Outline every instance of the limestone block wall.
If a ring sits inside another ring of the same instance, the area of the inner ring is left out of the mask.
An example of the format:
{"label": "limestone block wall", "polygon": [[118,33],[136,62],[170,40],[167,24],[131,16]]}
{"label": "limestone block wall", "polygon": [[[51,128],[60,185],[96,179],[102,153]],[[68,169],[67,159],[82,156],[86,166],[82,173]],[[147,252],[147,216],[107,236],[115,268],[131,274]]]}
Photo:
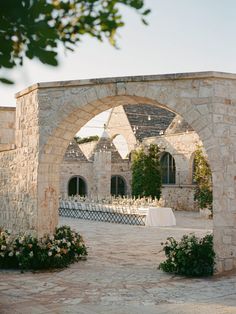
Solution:
{"label": "limestone block wall", "polygon": [[[15,232],[23,231],[37,234],[39,237],[46,232],[52,232],[58,220],[57,218],[58,214],[54,211],[55,199],[50,198],[54,191],[50,190],[42,190],[38,189],[38,181],[40,174],[45,180],[48,169],[43,163],[41,169],[39,169],[38,157],[39,155],[39,136],[38,113],[38,105],[36,92],[32,92],[18,99],[15,116],[15,149],[0,153],[0,225],[10,229]],[[39,203],[39,194],[42,200]]]}
{"label": "limestone block wall", "polygon": [[64,161],[61,166],[60,169],[60,194],[63,198],[68,196],[68,183],[71,177],[75,176],[77,175],[82,177],[85,181],[87,186],[87,190],[88,196],[92,195],[94,191],[94,186],[93,167],[93,163],[91,162],[82,162],[78,161],[72,162],[68,162]]}
{"label": "limestone block wall", "polygon": [[187,185],[181,187],[174,185],[164,185],[162,188],[162,195],[160,201],[161,205],[166,207],[170,207],[176,210],[197,211],[198,209],[195,202],[194,201],[194,186],[192,185],[187,186]]}
{"label": "limestone block wall", "polygon": [[37,167],[34,159],[28,158],[29,154],[29,150],[25,148],[23,149],[16,149],[4,152],[0,152],[0,225],[14,232],[18,232],[25,231],[34,233],[37,232],[37,216],[35,211],[37,202],[37,187],[36,183],[37,179]]}
{"label": "limestone block wall", "polygon": [[203,145],[197,133],[193,131],[186,133],[173,134],[154,137],[144,139],[144,144],[158,144],[163,152],[167,152],[171,154],[175,159],[176,171],[176,184],[181,185],[186,185],[192,184],[193,178],[193,165],[194,153],[197,145]]}
{"label": "limestone block wall", "polygon": [[15,116],[16,108],[12,107],[0,107],[0,151],[8,150],[14,148],[15,140]]}
{"label": "limestone block wall", "polygon": [[[29,222],[30,230],[36,230],[39,236],[46,231],[52,233],[58,221],[59,167],[71,139],[81,127],[97,114],[103,111],[119,105],[132,104],[141,104],[160,105],[182,116],[187,122],[199,135],[205,147],[210,163],[213,175],[214,247],[216,251],[217,271],[231,270],[236,267],[236,155],[236,75],[213,72],[191,73],[101,79],[78,81],[43,83],[36,84],[17,94],[16,127],[16,140],[17,150],[16,155],[1,155],[1,162],[13,172],[13,178],[9,180],[9,186],[1,191],[1,211],[11,211],[14,201],[17,209],[23,208]],[[111,170],[105,169],[108,173],[111,174]],[[34,219],[30,220],[32,212]]]}
{"label": "limestone block wall", "polygon": [[111,176],[116,175],[118,175],[124,178],[126,183],[126,194],[129,195],[131,194],[131,190],[132,174],[130,168],[131,165],[129,161],[125,160],[121,163],[112,163],[111,166]]}

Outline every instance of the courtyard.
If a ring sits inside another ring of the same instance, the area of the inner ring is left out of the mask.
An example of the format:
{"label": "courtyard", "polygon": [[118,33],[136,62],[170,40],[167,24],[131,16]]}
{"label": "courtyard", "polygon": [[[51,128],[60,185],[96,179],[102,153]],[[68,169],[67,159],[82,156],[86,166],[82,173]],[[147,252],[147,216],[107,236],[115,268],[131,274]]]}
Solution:
{"label": "courtyard", "polygon": [[209,278],[193,279],[166,274],[157,268],[159,263],[164,260],[164,255],[161,251],[161,242],[170,236],[180,239],[183,234],[194,232],[197,236],[201,236],[212,231],[212,220],[207,220],[199,217],[199,213],[189,212],[175,212],[177,223],[176,227],[150,227],[122,225],[66,218],[60,218],[60,225],[66,224],[79,231],[83,236],[88,249],[88,257],[86,261],[81,261],[64,270],[49,272],[26,272],[22,274],[18,271],[0,271],[0,314],[10,313],[14,314],[75,313],[86,314],[99,313],[103,314],[108,313],[121,314],[130,313],[214,313],[218,314],[236,313],[236,275],[232,273]]}

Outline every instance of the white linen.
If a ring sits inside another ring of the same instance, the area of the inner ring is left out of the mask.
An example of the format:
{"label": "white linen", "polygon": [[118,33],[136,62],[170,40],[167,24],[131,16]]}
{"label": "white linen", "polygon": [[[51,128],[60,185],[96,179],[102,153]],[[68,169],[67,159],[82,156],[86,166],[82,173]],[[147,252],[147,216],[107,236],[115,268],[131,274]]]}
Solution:
{"label": "white linen", "polygon": [[151,207],[150,207],[147,212],[147,214],[145,224],[147,226],[172,226],[176,225],[176,221],[175,217],[171,208]]}

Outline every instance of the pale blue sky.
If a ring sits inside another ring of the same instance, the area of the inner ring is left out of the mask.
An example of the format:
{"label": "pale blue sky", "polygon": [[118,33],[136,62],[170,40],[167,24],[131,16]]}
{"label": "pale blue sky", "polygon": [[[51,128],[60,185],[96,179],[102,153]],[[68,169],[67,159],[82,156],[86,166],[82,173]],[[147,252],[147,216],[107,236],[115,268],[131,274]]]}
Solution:
{"label": "pale blue sky", "polygon": [[56,68],[43,65],[36,61],[25,62],[25,66],[16,70],[7,72],[17,83],[13,86],[0,85],[0,93],[1,97],[0,106],[15,106],[14,93],[36,82],[65,80],[102,77],[151,74],[204,71],[210,70],[236,73],[236,42],[235,38],[236,24],[236,0],[146,0],[147,6],[151,8],[152,12],[148,19],[150,25],[146,27],[142,24],[137,14],[129,10],[124,10],[125,27],[119,31],[118,44],[121,50],[116,50],[107,43],[100,43],[86,36],[79,48],[73,53],[68,52],[66,57],[62,52],[60,66]]}

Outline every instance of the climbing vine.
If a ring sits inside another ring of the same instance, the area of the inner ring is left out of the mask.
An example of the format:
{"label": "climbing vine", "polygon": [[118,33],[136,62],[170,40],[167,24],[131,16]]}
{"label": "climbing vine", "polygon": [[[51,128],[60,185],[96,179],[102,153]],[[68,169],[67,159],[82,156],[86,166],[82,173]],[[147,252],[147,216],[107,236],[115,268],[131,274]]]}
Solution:
{"label": "climbing vine", "polygon": [[132,157],[132,192],[133,196],[138,197],[150,197],[160,199],[161,193],[161,184],[162,186],[161,180],[160,155],[160,151],[158,145],[152,144],[147,148],[143,147],[133,152]]}
{"label": "climbing vine", "polygon": [[212,176],[210,167],[208,161],[203,152],[201,146],[197,146],[197,148],[195,152],[194,161],[194,180],[196,184],[194,195],[194,199],[197,201],[199,208],[207,208],[211,210],[212,212],[212,204],[213,200],[212,189]]}

